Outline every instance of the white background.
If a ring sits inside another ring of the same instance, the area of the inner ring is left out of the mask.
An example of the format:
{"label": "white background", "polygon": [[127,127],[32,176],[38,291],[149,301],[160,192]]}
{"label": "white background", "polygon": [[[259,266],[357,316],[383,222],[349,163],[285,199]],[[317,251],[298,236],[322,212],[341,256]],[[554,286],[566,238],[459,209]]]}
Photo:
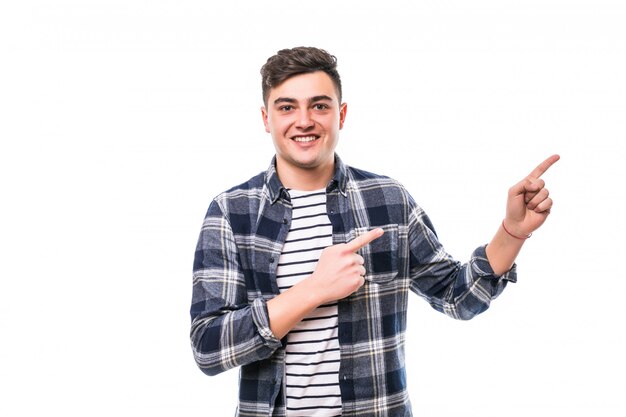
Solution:
{"label": "white background", "polygon": [[338,151],[346,163],[401,180],[430,215],[446,248],[462,260],[478,245],[488,242],[502,220],[506,191],[552,152],[563,157],[544,177],[556,203],[549,221],[528,241],[519,259],[519,282],[509,287],[485,314],[469,322],[457,322],[439,314],[412,294],[407,346],[409,387],[416,416],[540,416],[565,415],[624,416],[624,374],[626,366],[623,190],[626,117],[626,4],[619,0],[523,0],[338,2],[87,1],[5,1],[0,8],[0,172],[2,196],[0,207],[0,415],[131,416],[227,416],[235,413],[237,370],[208,378],[195,367],[188,340],[192,258],[202,219],[212,196],[267,168],[273,153],[272,141],[262,128],[259,67],[280,48],[304,45],[321,46],[337,56],[349,110]]}

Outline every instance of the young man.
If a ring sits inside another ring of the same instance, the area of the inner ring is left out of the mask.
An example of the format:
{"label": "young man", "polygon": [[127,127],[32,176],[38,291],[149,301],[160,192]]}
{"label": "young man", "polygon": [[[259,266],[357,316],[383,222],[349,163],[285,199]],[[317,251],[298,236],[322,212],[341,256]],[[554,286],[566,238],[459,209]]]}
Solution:
{"label": "young man", "polygon": [[210,205],[200,235],[194,262],[191,338],[196,363],[209,376],[241,365],[238,416],[411,416],[411,410],[405,381],[404,346],[408,290],[419,294],[437,310],[457,319],[469,319],[487,309],[491,300],[498,296],[509,281],[516,282],[514,261],[526,238],[544,222],[553,204],[540,177],[559,157],[551,156],[508,192],[506,215],[488,246],[478,247],[467,264],[460,264],[444,251],[427,216],[400,184],[391,179],[346,166],[334,152],[348,107],[342,102],[341,83],[334,56],[315,48],[294,48],[270,57],[262,69],[264,106],[261,110],[266,131],[271,134],[277,154],[267,171],[217,196]]}

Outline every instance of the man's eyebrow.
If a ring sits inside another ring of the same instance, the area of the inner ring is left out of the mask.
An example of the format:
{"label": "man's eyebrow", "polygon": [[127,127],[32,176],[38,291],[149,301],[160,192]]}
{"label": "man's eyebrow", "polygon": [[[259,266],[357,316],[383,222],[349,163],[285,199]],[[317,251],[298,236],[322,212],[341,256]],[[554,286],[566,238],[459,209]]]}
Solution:
{"label": "man's eyebrow", "polygon": [[327,100],[328,101],[332,101],[332,98],[326,95],[319,95],[317,96],[312,97],[308,100],[310,104],[311,103],[314,102]]}
{"label": "man's eyebrow", "polygon": [[296,103],[297,101],[296,99],[287,97],[280,97],[274,100],[274,104],[283,103],[281,102],[290,103]]}
{"label": "man's eyebrow", "polygon": [[[327,100],[325,101],[330,101],[334,100],[330,97],[326,95],[319,95],[310,98],[307,100],[309,104],[310,103]],[[295,98],[287,97],[279,97],[273,101],[274,104],[285,103],[297,103],[297,100]]]}

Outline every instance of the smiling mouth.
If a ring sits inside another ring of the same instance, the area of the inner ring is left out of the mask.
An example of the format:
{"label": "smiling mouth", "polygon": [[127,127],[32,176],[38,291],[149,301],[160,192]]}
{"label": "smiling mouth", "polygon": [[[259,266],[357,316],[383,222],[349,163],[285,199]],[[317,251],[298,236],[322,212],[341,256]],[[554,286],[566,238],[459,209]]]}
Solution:
{"label": "smiling mouth", "polygon": [[300,143],[304,143],[311,142],[319,138],[319,136],[311,135],[307,136],[300,136],[292,137],[292,141],[293,140]]}

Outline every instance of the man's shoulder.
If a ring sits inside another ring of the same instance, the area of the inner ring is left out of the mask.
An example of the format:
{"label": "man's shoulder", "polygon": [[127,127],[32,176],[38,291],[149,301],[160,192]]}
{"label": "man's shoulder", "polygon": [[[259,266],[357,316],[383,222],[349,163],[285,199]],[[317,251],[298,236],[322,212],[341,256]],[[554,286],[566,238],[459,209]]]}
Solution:
{"label": "man's shoulder", "polygon": [[228,189],[221,193],[220,195],[227,195],[241,191],[258,190],[263,188],[265,181],[266,172],[264,171],[255,175],[247,180]]}
{"label": "man's shoulder", "polygon": [[358,187],[366,186],[369,187],[379,186],[384,189],[396,189],[394,190],[405,192],[404,186],[398,181],[388,176],[375,173],[358,168],[348,166],[347,169],[349,179]]}
{"label": "man's shoulder", "polygon": [[414,200],[408,191],[401,182],[386,175],[383,175],[357,168],[351,167],[347,167],[348,184],[347,192],[357,194],[365,207],[377,207],[382,205],[402,207],[403,212],[406,208],[410,209],[416,205]]}
{"label": "man's shoulder", "polygon": [[262,195],[265,183],[265,172],[261,172],[247,180],[220,193],[214,198],[214,201],[221,205],[229,205],[238,200],[243,199],[258,198]]}

